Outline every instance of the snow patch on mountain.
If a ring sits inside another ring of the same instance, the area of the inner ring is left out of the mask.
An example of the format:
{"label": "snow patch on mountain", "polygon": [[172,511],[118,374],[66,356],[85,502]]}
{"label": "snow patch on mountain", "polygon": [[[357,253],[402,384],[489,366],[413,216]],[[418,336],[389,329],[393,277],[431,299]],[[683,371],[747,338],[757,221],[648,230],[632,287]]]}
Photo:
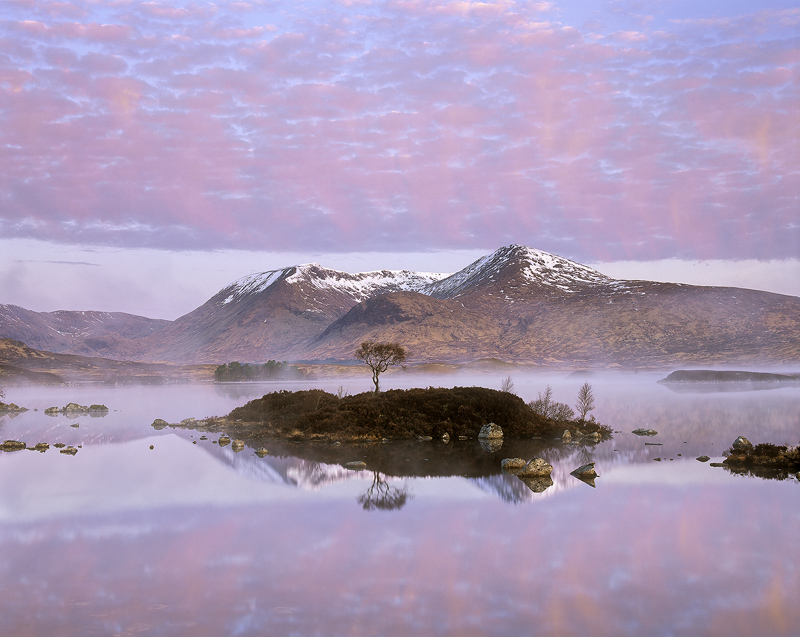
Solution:
{"label": "snow patch on mountain", "polygon": [[577,292],[580,286],[588,285],[601,285],[605,286],[616,283],[616,281],[589,267],[543,251],[518,245],[512,245],[500,249],[474,262],[462,270],[447,278],[430,285],[424,292],[438,298],[455,298],[475,284],[494,281],[503,268],[514,262],[519,265],[519,272],[525,281],[532,284],[556,288],[568,293]]}
{"label": "snow patch on mountain", "polygon": [[325,268],[314,262],[278,270],[252,274],[238,280],[223,290],[226,295],[221,304],[225,305],[237,300],[261,293],[280,280],[290,284],[305,284],[317,289],[344,292],[358,303],[379,294],[397,291],[421,291],[432,283],[450,275],[442,273],[424,273],[405,270],[384,270],[352,274]]}
{"label": "snow patch on mountain", "polygon": [[241,298],[257,294],[265,290],[278,280],[286,276],[293,268],[286,268],[284,269],[252,274],[242,277],[226,288],[221,292],[228,292],[228,294],[222,302],[225,305]]}

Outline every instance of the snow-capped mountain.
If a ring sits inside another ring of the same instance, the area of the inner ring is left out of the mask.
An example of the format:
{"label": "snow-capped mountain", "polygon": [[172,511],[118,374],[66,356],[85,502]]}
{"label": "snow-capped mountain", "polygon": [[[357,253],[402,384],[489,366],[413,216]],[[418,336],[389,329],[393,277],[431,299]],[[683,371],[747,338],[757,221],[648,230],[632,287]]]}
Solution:
{"label": "snow-capped mountain", "polygon": [[606,286],[621,282],[612,279],[591,268],[543,251],[519,245],[512,245],[500,249],[474,262],[457,273],[430,284],[422,291],[431,296],[444,299],[453,299],[480,289],[501,284],[516,286],[543,288],[564,293],[575,293],[588,286]]}
{"label": "snow-capped mountain", "polygon": [[[468,361],[491,356],[518,363],[627,366],[687,364],[800,363],[800,298],[750,290],[612,279],[593,269],[561,257],[520,245],[510,245],[481,258],[453,275],[385,270],[352,274],[328,269],[313,263],[248,275],[225,287],[197,309],[172,322],[122,321],[101,321],[103,355],[128,359],[219,364],[234,361],[353,359],[354,350],[362,340],[397,341],[410,348],[414,361]],[[18,311],[0,315],[0,337],[7,336],[63,352],[75,352],[74,330],[65,335],[52,323]],[[86,337],[76,340],[80,348],[93,341],[95,330],[87,328]]]}
{"label": "snow-capped mountain", "polygon": [[325,268],[315,263],[311,263],[287,268],[248,275],[236,281],[222,290],[217,296],[223,295],[222,304],[229,304],[263,292],[282,280],[291,285],[306,285],[312,290],[341,292],[349,295],[354,301],[359,302],[377,295],[397,291],[411,291],[420,292],[433,283],[447,277],[447,274],[384,270],[352,274]]}

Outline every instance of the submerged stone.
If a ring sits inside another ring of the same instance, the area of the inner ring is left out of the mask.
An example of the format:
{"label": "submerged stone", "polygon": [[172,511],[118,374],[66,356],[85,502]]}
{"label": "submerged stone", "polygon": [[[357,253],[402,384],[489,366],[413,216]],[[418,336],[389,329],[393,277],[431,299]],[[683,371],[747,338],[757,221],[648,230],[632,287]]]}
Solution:
{"label": "submerged stone", "polygon": [[710,459],[710,457],[705,455],[702,455],[698,457],[695,459],[701,462],[708,462]]}
{"label": "submerged stone", "polygon": [[344,467],[351,470],[357,470],[355,471],[365,470],[367,466],[364,461],[352,461],[344,463]]}
{"label": "submerged stone", "polygon": [[479,439],[479,443],[482,449],[488,452],[492,453],[498,451],[502,448],[503,442],[503,438],[498,438],[490,439],[482,438],[484,439]]}
{"label": "submerged stone", "polygon": [[535,493],[541,493],[554,484],[554,483],[550,475],[545,476],[519,476],[519,478],[529,489]]}
{"label": "submerged stone", "polygon": [[15,451],[22,450],[26,448],[26,443],[24,442],[13,440],[5,440],[0,447],[4,451]]}
{"label": "submerged stone", "polygon": [[638,428],[634,430],[633,429],[632,433],[639,436],[654,436],[659,433],[653,429]]}
{"label": "submerged stone", "polygon": [[152,425],[150,426],[157,430],[161,430],[169,426],[169,423],[162,419],[158,418],[153,421]]}
{"label": "submerged stone", "polygon": [[572,441],[572,435],[569,429],[565,429],[563,433],[561,439],[563,443],[568,443]]}
{"label": "submerged stone", "polygon": [[78,450],[78,449],[72,446],[67,446],[66,448],[60,449],[60,453],[65,454],[71,455],[73,456],[77,454]]}
{"label": "submerged stone", "polygon": [[227,446],[225,445],[231,444],[231,439],[227,436],[222,435],[218,440],[218,443],[220,447]]}
{"label": "submerged stone", "polygon": [[234,452],[237,453],[245,449],[245,444],[242,440],[238,439],[234,439],[231,446]]}
{"label": "submerged stone", "polygon": [[258,457],[262,458],[268,455],[268,450],[265,448],[259,448],[254,452]]}

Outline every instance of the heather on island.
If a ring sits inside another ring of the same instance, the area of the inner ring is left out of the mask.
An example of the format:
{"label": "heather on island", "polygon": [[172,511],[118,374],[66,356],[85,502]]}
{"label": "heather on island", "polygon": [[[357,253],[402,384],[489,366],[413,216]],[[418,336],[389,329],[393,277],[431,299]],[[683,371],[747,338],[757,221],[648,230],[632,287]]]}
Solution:
{"label": "heather on island", "polygon": [[543,415],[515,394],[481,387],[434,388],[430,387],[340,396],[317,389],[300,391],[281,391],[270,393],[233,410],[220,424],[225,431],[231,426],[250,436],[351,440],[407,439],[418,437],[477,437],[482,427],[488,423],[495,423],[502,428],[504,436],[513,438],[538,437],[561,437],[567,429],[573,437],[590,436],[598,440],[610,437],[612,429],[593,420],[559,419]]}

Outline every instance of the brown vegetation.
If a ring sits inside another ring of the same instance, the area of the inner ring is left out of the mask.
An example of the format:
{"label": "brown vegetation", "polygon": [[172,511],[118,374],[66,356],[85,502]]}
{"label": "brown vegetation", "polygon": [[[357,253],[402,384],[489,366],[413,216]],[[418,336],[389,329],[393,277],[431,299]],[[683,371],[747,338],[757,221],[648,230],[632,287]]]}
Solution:
{"label": "brown vegetation", "polygon": [[796,447],[766,443],[761,443],[748,450],[736,449],[732,447],[723,453],[726,457],[723,463],[731,472],[754,475],[763,478],[769,478],[783,480],[800,472],[800,445]]}
{"label": "brown vegetation", "polygon": [[576,435],[598,432],[604,437],[610,436],[611,429],[594,422],[557,422],[538,415],[521,398],[507,392],[477,387],[458,387],[450,389],[439,388],[392,390],[376,394],[371,392],[342,397],[319,390],[281,391],[268,394],[232,411],[225,420],[229,423],[240,421],[254,426],[258,431],[250,431],[251,435],[352,440],[406,439],[422,436],[440,437],[444,435],[476,437],[482,426],[490,422],[500,425],[506,437],[517,438],[538,436],[559,437],[566,428]]}

